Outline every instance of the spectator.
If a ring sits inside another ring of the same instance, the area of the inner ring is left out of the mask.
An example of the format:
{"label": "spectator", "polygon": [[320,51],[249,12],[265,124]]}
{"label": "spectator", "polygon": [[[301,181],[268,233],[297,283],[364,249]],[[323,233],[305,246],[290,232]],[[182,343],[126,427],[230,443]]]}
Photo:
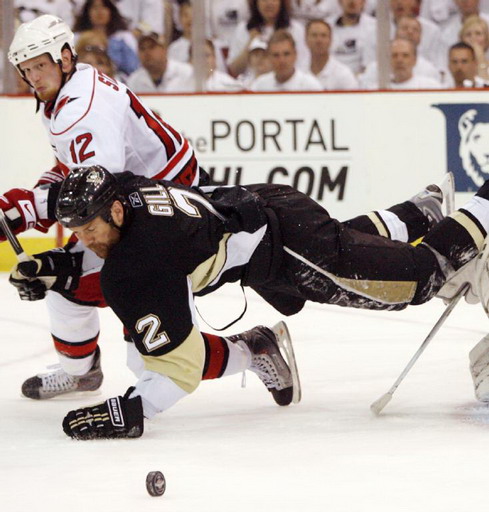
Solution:
{"label": "spectator", "polygon": [[291,0],[292,17],[305,25],[311,20],[321,19],[325,19],[336,15],[340,15],[340,10],[338,4],[338,0]]}
{"label": "spectator", "polygon": [[376,23],[375,19],[364,13],[365,0],[338,0],[342,10],[341,15],[330,19],[333,35],[332,53],[334,57],[349,67],[355,75],[363,71],[368,62],[366,58],[366,52],[368,41],[376,38]]}
{"label": "spectator", "polygon": [[79,53],[82,48],[89,46],[94,46],[102,48],[107,50],[108,46],[108,39],[104,32],[97,31],[91,30],[87,30],[78,34],[75,46],[75,50]]}
{"label": "spectator", "polygon": [[128,23],[128,28],[134,33],[137,38],[143,33],[153,32],[159,35],[164,35],[164,7],[163,0],[114,0],[119,11]]}
{"label": "spectator", "polygon": [[257,37],[250,44],[248,52],[248,64],[246,72],[238,77],[239,80],[245,89],[249,89],[252,83],[257,77],[269,72],[273,70],[272,69],[266,42]]}
{"label": "spectator", "polygon": [[77,48],[78,58],[78,62],[89,64],[102,73],[112,78],[119,79],[116,73],[114,64],[103,47],[90,45]]}
{"label": "spectator", "polygon": [[137,54],[137,42],[134,36],[128,29],[127,23],[121,15],[114,3],[110,0],[87,0],[83,6],[74,26],[74,31],[78,33],[87,30],[92,30],[105,34],[108,40],[108,54],[116,66],[117,70],[124,75],[128,75],[139,67],[139,60]]}
{"label": "spectator", "polygon": [[[429,77],[441,83],[444,83],[446,74],[444,70],[437,69],[431,62],[418,53],[418,48],[421,40],[422,26],[419,19],[411,17],[405,16],[398,20],[395,39],[405,39],[410,41],[415,45],[417,54],[416,63],[413,72],[416,76],[424,76]],[[364,73],[359,77],[360,85],[364,88],[374,88],[378,81],[378,66],[376,61],[369,63]]]}
{"label": "spectator", "polygon": [[391,44],[391,66],[392,76],[390,84],[390,89],[423,89],[442,88],[441,83],[431,78],[415,74],[414,70],[416,63],[416,47],[412,42],[405,39],[395,39]]}
{"label": "spectator", "polygon": [[243,85],[238,81],[225,72],[219,71],[216,67],[216,51],[212,40],[207,39],[205,42],[205,51],[204,51],[206,66],[206,80],[204,86],[205,92],[235,92],[243,90]]}
{"label": "spectator", "polygon": [[51,14],[59,17],[63,19],[71,26],[74,20],[73,13],[73,6],[71,1],[63,0],[15,0],[14,5],[17,19],[22,23],[31,21],[43,14]]}
{"label": "spectator", "polygon": [[322,20],[310,20],[306,26],[306,43],[310,51],[311,56],[310,65],[307,70],[320,81],[324,90],[340,90],[357,89],[359,84],[356,78],[350,68],[330,55],[331,37],[331,28],[329,24]]}
{"label": "spectator", "polygon": [[293,36],[286,30],[281,29],[276,31],[271,38],[268,44],[268,52],[270,56],[272,71],[264,74],[255,79],[251,84],[250,89],[255,92],[264,91],[318,91],[323,89],[322,85],[315,77],[296,68],[297,53]]}
{"label": "spectator", "polygon": [[487,53],[489,46],[489,32],[487,23],[479,16],[474,15],[466,18],[460,31],[459,37],[460,41],[467,43],[474,49],[478,67],[477,75],[485,80],[489,80],[489,70],[488,68],[489,62],[487,58]]}
{"label": "spectator", "polygon": [[192,6],[190,0],[185,0],[180,3],[179,8],[179,18],[182,34],[182,35],[168,45],[168,55],[170,59],[182,62],[189,62],[190,58],[190,48],[192,41]]}
{"label": "spectator", "polygon": [[206,9],[207,18],[206,21],[206,27],[208,36],[213,42],[218,44],[225,57],[227,57],[232,38],[237,27],[240,22],[245,22],[249,19],[250,11],[248,0],[207,0]]}
{"label": "spectator", "polygon": [[305,42],[305,31],[303,25],[298,21],[291,19],[289,0],[250,0],[250,17],[248,21],[239,23],[237,27],[230,47],[228,59],[228,66],[230,71],[233,76],[237,76],[245,71],[248,61],[248,52],[251,41],[256,37],[261,37],[264,41],[269,41],[274,31],[278,29],[285,29],[289,31],[294,39],[297,53],[300,61],[308,57],[308,52]]}
{"label": "spectator", "polygon": [[166,42],[163,37],[152,33],[142,35],[138,42],[139,54],[142,66],[130,75],[127,81],[128,87],[137,93],[176,92],[188,92],[193,90],[193,76],[192,67],[188,64],[168,59]]}
{"label": "spectator", "polygon": [[459,41],[459,35],[464,21],[470,16],[476,15],[480,17],[489,24],[489,15],[481,12],[479,0],[454,0],[457,7],[457,12],[451,16],[442,33],[442,36],[446,46],[448,47]]}
{"label": "spectator", "polygon": [[422,0],[420,10],[420,16],[433,22],[436,23],[441,30],[446,26],[451,16],[457,12],[457,8],[455,4],[454,0]]}
{"label": "spectator", "polygon": [[486,86],[486,82],[481,77],[477,76],[477,72],[478,68],[476,56],[473,48],[468,43],[460,42],[451,46],[449,53],[449,69],[453,82],[451,86],[456,88],[471,87],[482,87]]}

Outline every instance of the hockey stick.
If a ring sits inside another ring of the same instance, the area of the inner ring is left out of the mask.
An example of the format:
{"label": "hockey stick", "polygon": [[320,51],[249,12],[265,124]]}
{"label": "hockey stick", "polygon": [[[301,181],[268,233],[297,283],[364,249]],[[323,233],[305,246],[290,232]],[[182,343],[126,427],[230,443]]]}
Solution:
{"label": "hockey stick", "polygon": [[470,285],[467,282],[457,293],[450,302],[434,326],[420,346],[405,368],[399,376],[388,392],[383,395],[371,404],[370,409],[375,415],[379,415],[380,413],[390,401],[394,393],[402,381],[430,342],[453,310],[460,300],[468,290]]}
{"label": "hockey stick", "polygon": [[29,256],[25,253],[16,236],[12,231],[8,223],[4,212],[0,208],[0,225],[5,235],[11,246],[16,254],[17,258],[19,262],[29,261]]}

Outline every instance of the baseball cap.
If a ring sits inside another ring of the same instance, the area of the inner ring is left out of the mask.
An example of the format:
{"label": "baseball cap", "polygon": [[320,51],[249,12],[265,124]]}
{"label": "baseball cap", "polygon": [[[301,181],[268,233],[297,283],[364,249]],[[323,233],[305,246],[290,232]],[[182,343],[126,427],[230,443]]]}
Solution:
{"label": "baseball cap", "polygon": [[149,33],[144,33],[139,37],[138,42],[138,47],[140,47],[142,43],[149,40],[153,42],[155,44],[165,47],[166,45],[165,41],[163,36],[154,32],[147,32]]}
{"label": "baseball cap", "polygon": [[254,50],[260,49],[266,51],[268,46],[266,42],[262,39],[258,37],[255,37],[251,42],[248,51],[251,52]]}

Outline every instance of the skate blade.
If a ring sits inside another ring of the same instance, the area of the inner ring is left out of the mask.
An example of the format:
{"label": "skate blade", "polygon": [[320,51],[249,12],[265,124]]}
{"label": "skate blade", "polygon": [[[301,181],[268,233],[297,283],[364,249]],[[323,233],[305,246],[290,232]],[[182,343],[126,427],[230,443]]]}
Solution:
{"label": "skate blade", "polygon": [[444,215],[447,216],[451,214],[455,209],[455,199],[454,195],[455,189],[455,185],[454,176],[452,172],[448,172],[443,179],[438,185],[442,191],[443,195],[443,203]]}
{"label": "skate blade", "polygon": [[302,396],[301,387],[297,365],[291,337],[285,322],[281,321],[271,328],[274,333],[275,333],[279,347],[283,352],[291,372],[293,387],[293,394],[292,401],[295,405],[300,402]]}

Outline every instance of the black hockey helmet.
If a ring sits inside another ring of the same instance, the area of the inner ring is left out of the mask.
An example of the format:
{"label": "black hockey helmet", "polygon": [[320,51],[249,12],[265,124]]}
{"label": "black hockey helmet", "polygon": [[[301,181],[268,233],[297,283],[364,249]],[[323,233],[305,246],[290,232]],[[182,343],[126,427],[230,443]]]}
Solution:
{"label": "black hockey helmet", "polygon": [[114,176],[103,167],[98,165],[76,168],[65,178],[60,189],[57,201],[55,214],[59,222],[64,226],[70,228],[82,226],[100,215],[107,222],[111,222],[111,206],[118,196],[117,191],[117,182]]}

